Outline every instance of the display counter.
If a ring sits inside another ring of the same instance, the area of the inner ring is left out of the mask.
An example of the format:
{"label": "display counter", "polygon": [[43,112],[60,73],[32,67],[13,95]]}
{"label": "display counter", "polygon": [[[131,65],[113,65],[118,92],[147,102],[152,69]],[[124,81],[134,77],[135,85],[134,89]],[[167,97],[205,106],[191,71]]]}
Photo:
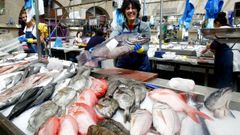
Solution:
{"label": "display counter", "polygon": [[204,85],[207,86],[208,86],[209,75],[214,73],[213,72],[214,64],[214,60],[211,58],[207,58],[203,57],[199,58],[192,56],[180,56],[180,55],[173,58],[163,58],[151,57],[149,58],[151,63],[153,72],[154,72],[158,73],[160,69],[161,70],[159,74],[161,74],[161,71],[165,71],[169,72],[173,75],[178,76],[180,75],[181,71],[185,71],[191,73],[200,73],[204,75]]}

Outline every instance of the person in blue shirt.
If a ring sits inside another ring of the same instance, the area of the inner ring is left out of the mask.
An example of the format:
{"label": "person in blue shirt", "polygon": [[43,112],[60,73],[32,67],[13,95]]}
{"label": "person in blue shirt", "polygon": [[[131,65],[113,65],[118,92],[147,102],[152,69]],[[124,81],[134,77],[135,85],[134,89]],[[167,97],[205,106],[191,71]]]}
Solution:
{"label": "person in blue shirt", "polygon": [[[141,7],[140,2],[137,0],[124,0],[122,5],[121,7],[121,11],[124,17],[124,22],[121,24],[119,24],[115,27],[110,35],[110,38],[119,35],[126,33],[140,33],[145,36],[150,38],[151,34],[149,24],[146,22],[141,21],[139,18],[139,14]],[[136,70],[148,72],[151,71],[151,68],[147,53],[149,46],[148,42],[147,43],[142,45],[138,44],[137,43],[134,47],[134,51],[129,54],[130,55],[125,55],[115,60],[115,66],[121,68]]]}
{"label": "person in blue shirt", "polygon": [[97,45],[103,43],[101,42],[105,41],[104,34],[102,30],[100,29],[95,29],[94,32],[95,34],[92,36],[88,42],[86,48],[85,46],[85,50],[88,50],[88,52],[90,48],[92,48]]}

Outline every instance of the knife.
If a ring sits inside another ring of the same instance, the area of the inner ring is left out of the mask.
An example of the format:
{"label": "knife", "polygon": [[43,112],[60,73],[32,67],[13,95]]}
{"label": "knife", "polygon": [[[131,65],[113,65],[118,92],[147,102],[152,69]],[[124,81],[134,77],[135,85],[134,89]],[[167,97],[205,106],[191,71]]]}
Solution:
{"label": "knife", "polygon": [[160,86],[150,83],[145,83],[145,87],[150,88],[148,89],[153,89],[162,88]]}

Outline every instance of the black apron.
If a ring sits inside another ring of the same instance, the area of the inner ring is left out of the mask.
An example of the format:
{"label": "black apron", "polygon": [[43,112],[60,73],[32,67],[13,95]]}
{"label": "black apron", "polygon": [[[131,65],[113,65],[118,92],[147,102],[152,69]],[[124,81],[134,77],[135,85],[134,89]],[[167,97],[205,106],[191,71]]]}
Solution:
{"label": "black apron", "polygon": [[[131,52],[129,55],[125,55],[117,59],[116,60],[115,66],[121,68],[136,70],[148,72],[152,71],[151,70],[151,68],[149,60],[147,54],[140,54],[135,52]],[[125,32],[124,31],[125,26],[123,23],[122,27],[122,31],[121,34],[127,33]],[[141,33],[140,28],[140,24],[141,22],[137,25],[138,29],[138,33]]]}
{"label": "black apron", "polygon": [[214,70],[217,83],[217,87],[219,88],[230,87],[232,86],[233,68],[233,53],[231,49],[228,45],[219,43],[219,42],[214,41],[215,44],[217,44],[215,50],[215,61],[214,59],[215,65]]}

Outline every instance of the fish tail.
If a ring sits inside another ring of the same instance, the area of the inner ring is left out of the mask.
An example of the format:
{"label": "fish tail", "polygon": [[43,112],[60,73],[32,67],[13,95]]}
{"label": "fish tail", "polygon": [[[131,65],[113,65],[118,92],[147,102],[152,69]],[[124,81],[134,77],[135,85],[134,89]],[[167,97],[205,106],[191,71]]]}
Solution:
{"label": "fish tail", "polygon": [[92,58],[91,54],[87,51],[81,51],[79,55],[76,57],[78,61],[79,66],[80,65],[83,65],[88,61],[92,59]]}
{"label": "fish tail", "polygon": [[189,108],[187,112],[188,116],[189,116],[193,119],[192,120],[196,122],[196,123],[200,123],[199,120],[200,119],[196,116],[198,115],[200,117],[210,120],[211,120],[213,119],[206,114],[195,109],[191,108],[190,109]]}
{"label": "fish tail", "polygon": [[197,123],[200,123],[198,117],[196,115],[196,111],[195,111],[192,109],[186,112],[189,117],[191,117],[191,119]]}
{"label": "fish tail", "polygon": [[84,65],[90,67],[98,67],[99,60],[95,58],[93,58],[91,54],[87,51],[83,51],[76,57],[78,61],[78,65],[83,66]]}
{"label": "fish tail", "polygon": [[201,117],[209,120],[213,120],[211,117],[204,113],[199,111],[195,112]]}

